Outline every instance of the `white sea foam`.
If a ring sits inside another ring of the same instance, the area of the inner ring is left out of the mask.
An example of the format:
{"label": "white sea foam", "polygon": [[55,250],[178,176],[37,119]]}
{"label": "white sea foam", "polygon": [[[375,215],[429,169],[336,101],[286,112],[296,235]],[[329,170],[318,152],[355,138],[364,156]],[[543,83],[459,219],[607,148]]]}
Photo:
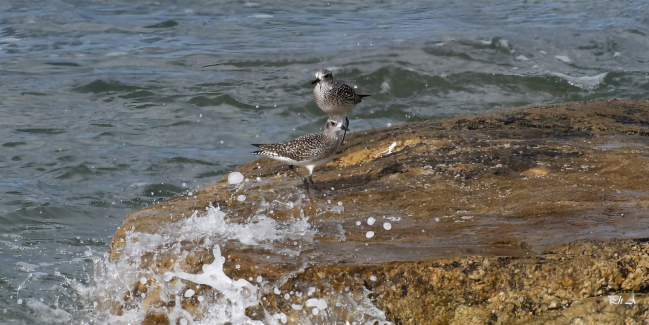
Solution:
{"label": "white sea foam", "polygon": [[127,55],[127,53],[125,52],[110,52],[105,55],[108,57],[114,57]]}
{"label": "white sea foam", "polygon": [[571,61],[571,60],[568,56],[556,55],[555,58],[565,63],[570,63]]}
{"label": "white sea foam", "polygon": [[5,37],[7,38],[0,39],[0,43],[3,43],[16,42],[20,41],[20,39],[13,37]]}
{"label": "white sea foam", "polygon": [[[128,308],[120,317],[109,312],[110,306],[120,302],[125,293],[131,291],[134,283],[142,283],[143,278],[153,286],[158,286],[162,299],[176,301],[176,306],[167,315],[173,324],[183,320],[191,324],[203,324],[192,319],[192,316],[181,308],[180,300],[183,295],[196,294],[188,290],[183,292],[183,287],[164,281],[169,275],[199,283],[207,281],[200,275],[190,275],[180,271],[181,263],[189,253],[184,248],[183,243],[193,243],[206,247],[218,246],[232,241],[251,246],[261,245],[274,251],[272,243],[279,240],[300,241],[303,248],[311,243],[316,232],[302,213],[299,219],[294,219],[284,222],[278,222],[262,214],[256,215],[241,223],[229,220],[226,213],[217,208],[210,207],[201,215],[197,210],[190,216],[154,234],[137,232],[130,230],[125,233],[125,243],[116,260],[95,258],[93,285],[87,286],[73,282],[71,284],[87,304],[92,305],[97,302],[96,314],[91,316],[101,323],[124,324],[141,322],[146,314],[144,308]],[[242,298],[235,298],[233,291],[228,291],[229,297],[233,299],[242,299],[240,305],[216,301],[211,298],[200,303],[205,316],[200,320],[206,324],[223,324],[237,317],[236,307],[252,303],[254,298],[245,295],[257,292],[256,286],[241,282],[231,284],[240,286]],[[166,252],[178,256],[172,263],[171,270],[179,270],[167,273],[165,278],[148,268],[141,267],[142,257],[152,253]],[[215,252],[219,256],[213,265],[202,271],[212,274],[219,274],[221,281],[227,284],[228,280],[222,277],[218,270],[221,253]],[[299,256],[299,248],[294,248],[291,254]],[[231,321],[238,324],[242,322]]]}
{"label": "white sea foam", "polygon": [[61,309],[54,309],[36,299],[27,299],[26,305],[31,309],[38,320],[42,324],[70,324],[72,321],[72,316],[67,312]]}
{"label": "white sea foam", "polygon": [[211,309],[208,318],[212,318],[212,323],[255,324],[263,324],[262,322],[254,321],[249,318],[245,313],[246,308],[259,304],[258,287],[243,279],[234,280],[230,278],[224,273],[223,268],[225,258],[221,256],[220,246],[216,245],[212,250],[215,258],[214,263],[203,265],[201,274],[192,274],[180,271],[176,272],[166,272],[163,277],[165,281],[170,281],[175,277],[189,281],[194,283],[207,285],[220,293],[219,297],[215,303],[216,305],[225,307]]}
{"label": "white sea foam", "polygon": [[[391,154],[393,149],[396,147],[397,143],[396,141],[392,143],[386,151],[383,152],[388,154],[386,155],[390,155]],[[392,126],[390,125],[392,124],[388,124],[388,127]]]}
{"label": "white sea foam", "polygon": [[551,74],[566,80],[570,84],[577,87],[587,90],[592,90],[598,87],[604,80],[608,73],[606,72],[601,74],[593,76],[574,77],[566,75],[559,73],[553,73]]}
{"label": "white sea foam", "polygon": [[[220,208],[208,207],[206,211],[196,211],[190,216],[159,230],[155,233],[141,233],[131,230],[126,231],[124,241],[116,258],[95,258],[93,285],[86,285],[71,281],[84,305],[94,306],[90,323],[130,324],[143,322],[147,311],[143,296],[130,300],[128,308],[119,309],[124,313],[118,316],[111,309],[122,304],[124,295],[132,291],[135,283],[144,285],[152,292],[158,292],[162,301],[171,301],[173,307],[166,308],[165,312],[171,324],[272,324],[287,324],[287,315],[280,313],[272,314],[265,312],[263,321],[250,319],[245,313],[246,308],[259,305],[262,291],[288,296],[297,311],[301,306],[309,311],[299,315],[298,323],[317,324],[355,322],[363,324],[372,319],[382,324],[388,324],[383,313],[372,305],[365,292],[362,297],[346,291],[342,296],[322,298],[314,286],[304,291],[281,292],[278,288],[285,280],[272,280],[257,276],[248,280],[231,278],[225,274],[223,268],[226,256],[222,256],[220,248],[229,243],[247,246],[253,250],[298,260],[303,249],[311,249],[316,231],[302,211],[298,217],[284,221],[276,221],[262,213],[289,206],[288,201],[263,202],[255,215],[237,222],[228,217]],[[201,250],[211,246],[215,258],[213,263],[203,265],[202,270],[194,274],[183,271],[185,259],[192,253],[186,248],[196,246]],[[159,254],[169,254],[174,256],[167,271],[162,275],[154,271],[155,267],[142,266],[145,260],[155,261]],[[182,300],[198,297],[197,315],[202,315],[198,319],[182,308]],[[215,295],[196,291],[187,287],[196,288],[190,283],[207,285],[219,293]],[[60,312],[57,316],[64,324],[67,318]],[[290,207],[302,205],[299,197]],[[34,268],[29,264],[25,268]]]}
{"label": "white sea foam", "polygon": [[[344,294],[331,294],[326,298],[310,298],[303,302],[301,306],[306,309],[299,313],[293,313],[292,323],[299,324],[369,324],[389,325],[393,323],[386,320],[385,313],[374,306],[368,297],[369,291],[365,289],[361,292],[351,292],[346,290]],[[274,315],[266,318],[278,319],[280,315]]]}
{"label": "white sea foam", "polygon": [[260,19],[270,19],[274,17],[273,15],[267,14],[256,14],[249,17]]}
{"label": "white sea foam", "polygon": [[389,91],[390,91],[391,87],[388,81],[384,81],[381,85],[381,89],[380,93],[385,93]]}

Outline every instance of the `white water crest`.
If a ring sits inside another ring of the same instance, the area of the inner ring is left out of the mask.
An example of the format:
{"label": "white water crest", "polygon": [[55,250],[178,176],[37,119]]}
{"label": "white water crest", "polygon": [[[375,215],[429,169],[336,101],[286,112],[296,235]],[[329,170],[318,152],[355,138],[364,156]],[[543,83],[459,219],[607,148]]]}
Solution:
{"label": "white water crest", "polygon": [[597,88],[601,84],[605,81],[604,80],[608,73],[607,72],[593,76],[574,77],[559,73],[553,73],[551,74],[566,80],[570,84],[585,90],[593,90]]}

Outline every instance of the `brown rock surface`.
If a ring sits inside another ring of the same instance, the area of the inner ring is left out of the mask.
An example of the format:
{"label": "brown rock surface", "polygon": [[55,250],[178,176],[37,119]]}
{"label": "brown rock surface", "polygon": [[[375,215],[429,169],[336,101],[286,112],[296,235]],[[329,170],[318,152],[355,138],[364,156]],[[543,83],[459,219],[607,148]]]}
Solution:
{"label": "brown rock surface", "polygon": [[[645,294],[649,289],[649,245],[643,240],[623,239],[649,237],[647,222],[649,161],[646,142],[649,131],[649,101],[601,100],[529,107],[403,125],[349,134],[338,158],[313,173],[317,190],[305,194],[298,186],[302,181],[291,176],[285,165],[265,158],[241,165],[238,171],[251,181],[236,185],[221,182],[129,214],[115,234],[110,251],[113,262],[128,258],[124,253],[134,244],[133,233],[160,234],[196,211],[204,211],[209,205],[219,206],[230,222],[251,222],[249,217],[263,213],[278,222],[292,223],[297,216],[306,215],[316,232],[314,241],[279,240],[272,250],[263,250],[231,240],[222,244],[226,274],[233,278],[263,277],[269,281],[261,288],[262,306],[246,310],[251,319],[263,319],[262,312],[287,314],[289,323],[296,323],[300,313],[289,305],[305,302],[307,296],[285,298],[272,292],[275,285],[284,293],[316,287],[314,295],[336,302],[367,291],[373,304],[385,312],[388,320],[398,324],[597,324],[642,323],[649,317]],[[160,274],[171,269],[200,274],[201,267],[214,261],[206,238],[178,243],[181,251],[152,246],[134,262],[143,274]],[[132,290],[118,294],[105,308],[118,315],[126,310],[141,308],[148,315],[143,322],[170,322],[164,313],[177,304],[166,294],[159,294],[159,281],[133,282]],[[181,297],[180,306],[199,319],[206,311],[198,300]],[[211,287],[182,281],[184,287],[200,292],[210,292]],[[298,244],[301,249],[295,257],[280,252]],[[613,304],[608,295],[621,296],[622,304]],[[373,226],[365,221],[370,217],[377,220]],[[623,304],[633,298],[636,304]],[[392,229],[382,227],[388,221]]]}

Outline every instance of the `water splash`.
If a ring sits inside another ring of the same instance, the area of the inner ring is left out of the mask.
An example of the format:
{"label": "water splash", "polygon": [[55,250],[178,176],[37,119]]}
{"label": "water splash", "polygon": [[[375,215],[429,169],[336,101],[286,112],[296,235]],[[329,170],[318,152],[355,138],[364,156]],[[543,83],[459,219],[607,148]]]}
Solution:
{"label": "water splash", "polygon": [[256,324],[263,325],[262,322],[254,321],[245,315],[245,308],[259,304],[258,287],[243,279],[234,280],[230,278],[224,273],[223,268],[225,258],[221,256],[221,252],[220,248],[217,244],[213,249],[213,253],[215,258],[214,262],[203,266],[202,270],[203,274],[192,274],[180,271],[176,272],[165,272],[163,276],[165,281],[170,281],[175,277],[189,281],[194,283],[208,285],[221,294],[215,303],[218,308],[211,308],[211,313],[206,324],[224,324],[228,323],[239,324]]}

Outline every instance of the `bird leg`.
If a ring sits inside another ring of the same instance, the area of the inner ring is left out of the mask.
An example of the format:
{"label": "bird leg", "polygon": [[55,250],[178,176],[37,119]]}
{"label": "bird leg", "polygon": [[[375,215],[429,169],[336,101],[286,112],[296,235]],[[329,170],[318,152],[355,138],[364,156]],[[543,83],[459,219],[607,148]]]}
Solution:
{"label": "bird leg", "polygon": [[[345,126],[348,127],[349,125],[349,121],[347,117],[348,116],[345,116],[345,120],[346,120]],[[347,132],[345,129],[344,133],[343,138],[341,142],[341,144],[343,144],[345,139],[346,133]]]}
{"label": "bird leg", "polygon": [[308,176],[308,178],[302,175],[296,171],[293,165],[289,165],[289,169],[297,176],[302,178],[303,180],[303,184],[308,194],[309,192],[309,182],[311,182],[313,184],[312,178],[311,180],[311,175]]}
{"label": "bird leg", "polygon": [[293,165],[289,165],[289,169],[297,176],[305,180],[306,180],[306,177],[302,175],[296,171]]}

